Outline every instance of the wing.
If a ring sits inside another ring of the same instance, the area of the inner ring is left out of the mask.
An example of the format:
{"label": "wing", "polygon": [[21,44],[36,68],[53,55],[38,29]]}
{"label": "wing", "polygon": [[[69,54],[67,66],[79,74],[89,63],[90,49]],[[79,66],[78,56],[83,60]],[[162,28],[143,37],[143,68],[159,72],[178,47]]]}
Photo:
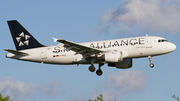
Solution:
{"label": "wing", "polygon": [[77,53],[74,54],[76,55],[77,54],[81,54],[85,57],[92,57],[97,55],[103,52],[104,51],[92,48],[85,46],[75,43],[67,41],[66,40],[53,38],[55,43],[57,41],[64,44],[64,48],[65,46],[67,50],[71,50]]}

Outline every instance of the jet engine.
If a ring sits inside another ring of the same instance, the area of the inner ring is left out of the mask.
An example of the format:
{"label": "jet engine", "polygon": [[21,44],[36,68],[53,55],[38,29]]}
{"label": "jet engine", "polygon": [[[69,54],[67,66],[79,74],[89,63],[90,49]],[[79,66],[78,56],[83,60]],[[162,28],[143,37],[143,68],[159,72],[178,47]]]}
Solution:
{"label": "jet engine", "polygon": [[111,51],[104,54],[104,56],[105,62],[112,63],[121,62],[123,59],[124,58],[128,56],[128,52],[124,50],[120,51],[116,50],[112,51]]}
{"label": "jet engine", "polygon": [[127,59],[125,60],[120,62],[114,63],[108,63],[108,66],[111,67],[115,67],[119,69],[127,69],[132,67],[132,59]]}
{"label": "jet engine", "polygon": [[105,61],[108,62],[118,62],[122,61],[122,52],[120,51],[121,52],[115,51],[110,51],[112,52],[105,53]]}

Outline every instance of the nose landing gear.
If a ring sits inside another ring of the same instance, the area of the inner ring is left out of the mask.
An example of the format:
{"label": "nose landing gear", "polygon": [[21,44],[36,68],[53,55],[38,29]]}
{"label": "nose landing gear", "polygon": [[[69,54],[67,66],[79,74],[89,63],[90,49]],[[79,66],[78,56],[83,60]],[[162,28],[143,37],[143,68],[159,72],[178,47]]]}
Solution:
{"label": "nose landing gear", "polygon": [[154,66],[154,64],[152,62],[152,58],[153,57],[149,56],[148,57],[150,63],[150,67],[153,68]]}

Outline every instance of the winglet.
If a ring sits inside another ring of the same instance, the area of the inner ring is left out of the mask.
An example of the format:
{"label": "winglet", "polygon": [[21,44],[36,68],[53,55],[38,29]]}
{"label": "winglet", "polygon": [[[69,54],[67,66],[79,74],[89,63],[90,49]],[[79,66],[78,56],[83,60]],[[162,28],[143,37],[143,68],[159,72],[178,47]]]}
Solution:
{"label": "winglet", "polygon": [[54,44],[57,40],[59,40],[53,37],[52,37],[54,40]]}

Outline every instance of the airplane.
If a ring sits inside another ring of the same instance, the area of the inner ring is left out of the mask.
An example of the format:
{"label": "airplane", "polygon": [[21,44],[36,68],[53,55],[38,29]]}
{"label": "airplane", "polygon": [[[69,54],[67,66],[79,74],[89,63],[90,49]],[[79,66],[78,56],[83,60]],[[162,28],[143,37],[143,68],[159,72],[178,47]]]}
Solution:
{"label": "airplane", "polygon": [[[170,42],[169,42],[164,38],[156,36],[149,36],[147,35],[145,36],[128,38],[118,39],[109,40],[97,41],[81,43],[76,43],[62,39],[58,39],[54,38],[54,42],[60,42],[60,44],[53,46],[47,46],[43,45],[36,40],[18,21],[14,20],[9,20],[11,21],[7,21],[10,31],[16,48],[16,50],[8,49],[3,49],[8,52],[10,52],[5,56],[8,58],[20,60],[40,63],[51,64],[63,65],[78,64],[76,65],[83,64],[89,64],[89,70],[90,72],[94,72],[96,70],[96,74],[100,77],[103,73],[100,67],[106,64],[110,67],[115,67],[118,69],[127,69],[132,67],[132,59],[137,58],[139,58],[148,57],[150,64],[151,69],[155,66],[152,62],[152,57],[169,53],[175,50],[176,49],[176,45]],[[95,64],[99,64],[99,66],[97,70],[96,69],[94,65]]]}

